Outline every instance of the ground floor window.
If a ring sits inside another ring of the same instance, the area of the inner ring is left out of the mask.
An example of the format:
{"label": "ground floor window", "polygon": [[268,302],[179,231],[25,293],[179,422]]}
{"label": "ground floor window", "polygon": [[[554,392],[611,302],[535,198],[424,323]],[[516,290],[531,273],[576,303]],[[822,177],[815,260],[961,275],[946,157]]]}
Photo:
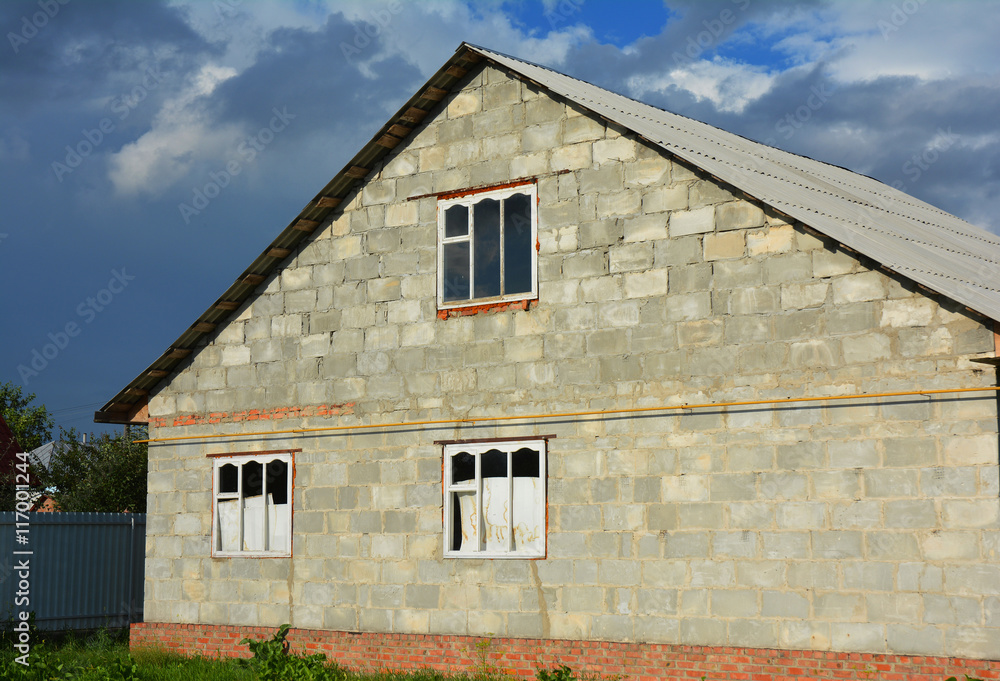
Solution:
{"label": "ground floor window", "polygon": [[291,521],[293,456],[291,452],[236,454],[213,457],[213,555],[218,556],[288,556],[291,552]]}
{"label": "ground floor window", "polygon": [[444,552],[447,557],[539,557],[545,555],[546,505],[546,440],[516,440],[503,441],[451,443],[444,446]]}

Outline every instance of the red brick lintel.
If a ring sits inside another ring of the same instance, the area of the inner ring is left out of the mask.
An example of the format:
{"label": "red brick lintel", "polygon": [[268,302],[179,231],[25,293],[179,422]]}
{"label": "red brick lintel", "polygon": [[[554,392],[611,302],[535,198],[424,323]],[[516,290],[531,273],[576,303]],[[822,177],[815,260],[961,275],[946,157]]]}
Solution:
{"label": "red brick lintel", "polygon": [[152,427],[183,426],[265,420],[279,420],[287,418],[309,417],[313,416],[326,417],[348,414],[352,414],[355,404],[351,403],[279,407],[267,409],[254,409],[235,412],[222,412],[182,414],[169,419],[165,418],[151,417],[148,424]]}
{"label": "red brick lintel", "polygon": [[[888,654],[693,646],[688,645],[482,637],[453,635],[365,633],[302,629],[291,629],[287,638],[294,653],[323,653],[343,667],[357,671],[434,669],[442,672],[469,673],[481,671],[483,666],[526,679],[534,678],[537,669],[549,669],[564,664],[581,673],[620,676],[625,679],[643,681],[691,680],[704,676],[713,681],[736,679],[826,681],[849,679],[889,679],[901,681],[941,681],[950,676],[1000,680],[1000,661]],[[156,623],[140,623],[131,625],[131,648],[158,647],[182,653],[221,657],[249,657],[247,646],[238,644],[245,637],[260,639],[272,637],[276,628]]]}
{"label": "red brick lintel", "polygon": [[467,306],[455,308],[442,309],[438,311],[438,318],[443,320],[452,317],[465,316],[489,312],[508,310],[528,310],[532,302],[537,304],[537,299],[524,300],[501,302]]}

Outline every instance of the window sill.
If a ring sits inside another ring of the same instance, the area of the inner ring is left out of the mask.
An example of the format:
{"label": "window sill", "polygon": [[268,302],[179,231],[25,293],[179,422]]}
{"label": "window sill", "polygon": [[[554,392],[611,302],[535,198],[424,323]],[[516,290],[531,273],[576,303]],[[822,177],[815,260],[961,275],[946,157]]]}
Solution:
{"label": "window sill", "polygon": [[444,559],[487,559],[494,560],[498,559],[509,560],[539,560],[547,558],[545,554],[509,553],[485,552],[444,552]]}
{"label": "window sill", "polygon": [[467,316],[471,315],[509,310],[528,310],[532,303],[537,303],[538,298],[511,301],[504,301],[481,304],[474,304],[466,306],[439,309],[437,314],[438,318],[444,320],[453,317]]}

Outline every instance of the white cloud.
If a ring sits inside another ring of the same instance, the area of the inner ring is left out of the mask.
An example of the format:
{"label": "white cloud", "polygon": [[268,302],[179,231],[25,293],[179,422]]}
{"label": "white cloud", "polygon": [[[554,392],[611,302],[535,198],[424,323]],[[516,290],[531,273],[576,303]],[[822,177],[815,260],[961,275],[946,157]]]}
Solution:
{"label": "white cloud", "polygon": [[[461,41],[477,44],[544,64],[560,65],[573,47],[592,39],[593,33],[589,27],[572,23],[573,14],[568,14],[567,22],[550,29],[528,32],[513,24],[498,2],[472,4],[455,0],[442,0],[431,3],[401,3],[401,10],[386,23],[379,23],[381,52],[363,56],[374,62],[398,56],[415,65],[425,77],[439,68],[451,49],[456,48]],[[348,19],[373,23],[373,8],[378,5],[349,2],[343,10]]]}
{"label": "white cloud", "polygon": [[686,90],[700,100],[709,100],[718,111],[739,113],[750,103],[769,91],[775,80],[775,75],[762,68],[717,58],[712,61],[697,61],[661,74],[643,74],[629,78],[626,84],[629,91],[634,97],[641,99],[653,93],[661,93],[673,86]]}
{"label": "white cloud", "polygon": [[1000,44],[994,38],[1000,27],[1000,13],[986,10],[987,3],[956,0],[945,3],[934,3],[923,0],[889,3],[868,1],[834,3],[821,9],[779,9],[755,26],[762,35],[776,37],[774,47],[796,63],[829,62],[832,76],[842,82],[864,82],[887,76],[911,76],[926,80],[944,79],[963,73],[987,72],[996,74],[1000,53]]}
{"label": "white cloud", "polygon": [[167,101],[155,117],[151,129],[135,141],[126,145],[110,158],[109,177],[118,193],[124,195],[148,194],[156,196],[186,175],[197,162],[221,156],[240,137],[241,129],[233,124],[216,124],[204,107],[204,97],[208,96],[223,82],[236,75],[236,71],[231,68],[208,65],[203,67],[186,90],[176,97]]}
{"label": "white cloud", "polygon": [[210,2],[203,0],[171,0],[171,4],[182,10],[190,27],[207,40],[225,48],[220,63],[241,71],[254,63],[259,52],[268,47],[271,34],[279,29],[320,30],[331,12],[340,10],[345,2],[333,0],[325,2],[282,2],[275,0],[214,0]]}

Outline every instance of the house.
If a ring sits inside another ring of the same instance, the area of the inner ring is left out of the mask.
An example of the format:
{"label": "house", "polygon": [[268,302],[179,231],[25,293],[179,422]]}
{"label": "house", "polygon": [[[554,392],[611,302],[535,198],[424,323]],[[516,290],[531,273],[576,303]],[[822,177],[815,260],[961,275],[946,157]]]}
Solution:
{"label": "house", "polygon": [[[26,500],[30,502],[30,511],[45,512],[57,511],[58,507],[52,498],[39,489],[40,483],[32,472],[23,473],[19,478],[17,465],[40,460],[44,463],[48,462],[54,443],[50,442],[29,452],[24,460],[19,459],[17,455],[22,453],[20,445],[15,435],[0,414],[0,479],[13,487],[19,484],[26,484],[30,487]],[[12,492],[11,497],[12,503],[18,500]]]}
{"label": "house", "polygon": [[[53,498],[44,489],[34,489],[31,494],[31,511],[36,512],[59,512],[60,508]],[[57,443],[53,440],[34,449],[28,453],[28,459],[32,464],[42,466],[48,469],[52,456],[56,451]],[[36,485],[40,487],[36,480]]]}
{"label": "house", "polygon": [[132,643],[244,655],[237,641],[290,622],[297,648],[328,653],[347,666],[471,668],[484,661],[525,676],[557,663],[585,671],[667,678],[735,673],[832,678],[886,672],[901,678],[1000,673],[1000,517],[995,323],[1000,319],[1000,238],[870,178],[769,147],[488,49],[463,44],[190,328],[95,416],[104,423],[148,422],[150,431],[145,623],[132,625]]}

